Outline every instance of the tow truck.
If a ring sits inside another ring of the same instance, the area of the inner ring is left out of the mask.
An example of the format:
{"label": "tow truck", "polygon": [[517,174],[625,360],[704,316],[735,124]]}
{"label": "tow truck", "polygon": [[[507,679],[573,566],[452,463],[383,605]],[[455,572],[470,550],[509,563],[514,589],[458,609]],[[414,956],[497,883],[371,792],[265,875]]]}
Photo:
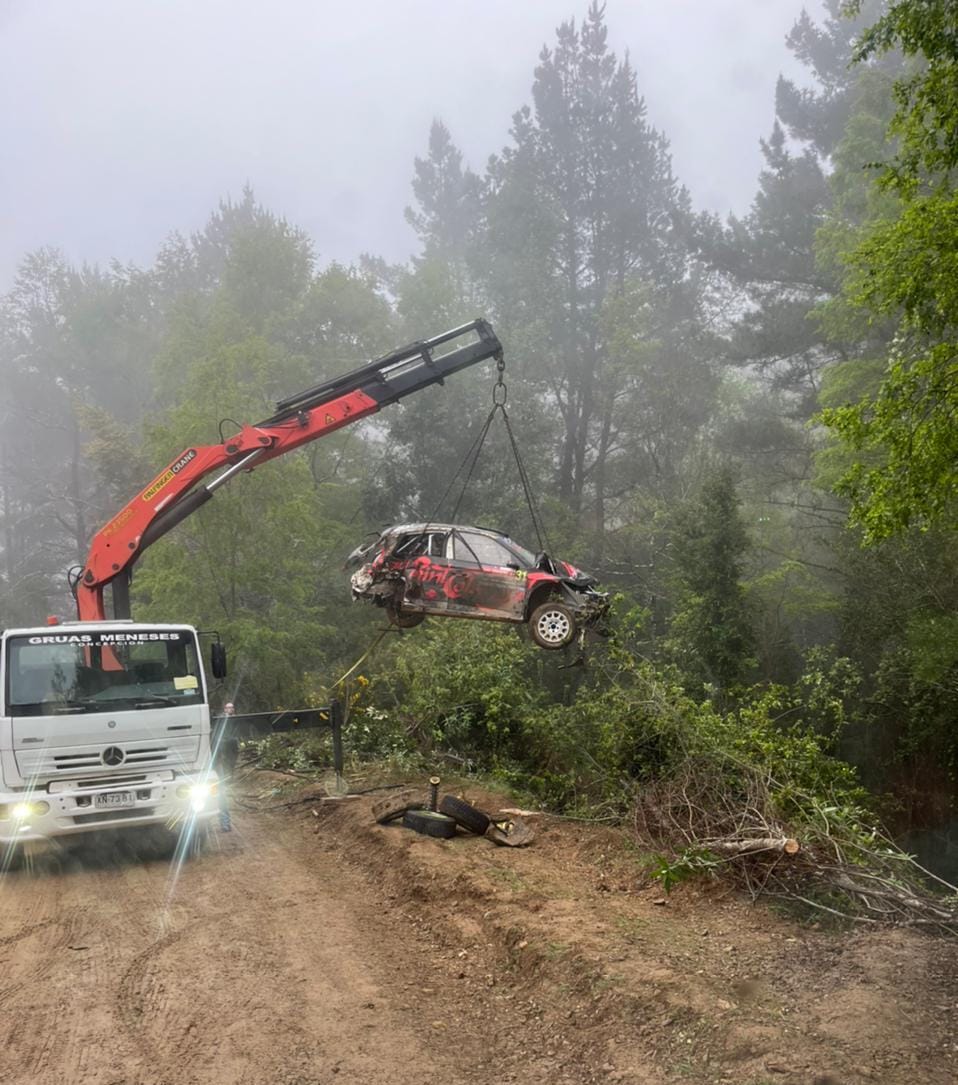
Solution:
{"label": "tow truck", "polygon": [[[199,631],[188,624],[146,624],[131,621],[130,585],[134,565],[146,549],[207,502],[234,477],[357,422],[469,366],[502,355],[502,346],[488,322],[478,319],[432,338],[417,342],[279,402],[271,418],[245,426],[219,444],[185,448],[94,536],[85,564],[71,576],[78,620],[3,631],[0,659],[0,847],[131,826],[166,826],[185,838],[198,835],[215,811],[216,778],[211,759],[211,685],[204,668]],[[210,643],[209,668],[213,680],[227,676],[226,649],[217,637]],[[113,616],[107,615],[105,591],[110,588]]]}

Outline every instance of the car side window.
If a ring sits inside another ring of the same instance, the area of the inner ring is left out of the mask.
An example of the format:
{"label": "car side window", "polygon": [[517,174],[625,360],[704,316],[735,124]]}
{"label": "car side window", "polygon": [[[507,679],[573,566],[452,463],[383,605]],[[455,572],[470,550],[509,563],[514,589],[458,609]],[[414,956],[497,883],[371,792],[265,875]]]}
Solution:
{"label": "car side window", "polygon": [[432,532],[429,536],[428,554],[430,557],[445,558],[447,551],[447,545],[448,535],[444,532]]}
{"label": "car side window", "polygon": [[395,549],[394,556],[403,559],[423,556],[436,557],[443,557],[445,553],[446,533],[442,532],[424,532],[407,536],[400,540]]}
{"label": "car side window", "polygon": [[486,536],[464,532],[454,535],[455,559],[460,562],[488,566],[505,566],[516,563],[516,559],[510,550],[496,540]]}

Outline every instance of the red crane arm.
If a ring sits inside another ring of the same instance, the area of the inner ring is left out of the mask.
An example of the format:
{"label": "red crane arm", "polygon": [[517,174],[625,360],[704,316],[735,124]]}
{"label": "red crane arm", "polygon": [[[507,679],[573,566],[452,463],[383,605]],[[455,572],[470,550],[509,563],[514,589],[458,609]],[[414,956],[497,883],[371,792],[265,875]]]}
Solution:
{"label": "red crane arm", "polygon": [[[221,444],[186,448],[93,537],[87,560],[75,583],[78,617],[83,621],[105,620],[104,588],[112,583],[115,617],[129,617],[129,584],[132,567],[142,551],[211,498],[216,490],[236,475],[369,416],[385,406],[434,383],[442,383],[445,376],[490,357],[501,357],[501,344],[485,320],[477,320],[432,339],[396,351],[353,371],[278,403],[275,416],[257,425],[247,425]],[[204,478],[223,467],[222,473],[206,485],[199,485]],[[455,342],[468,337],[470,341],[455,348]]]}

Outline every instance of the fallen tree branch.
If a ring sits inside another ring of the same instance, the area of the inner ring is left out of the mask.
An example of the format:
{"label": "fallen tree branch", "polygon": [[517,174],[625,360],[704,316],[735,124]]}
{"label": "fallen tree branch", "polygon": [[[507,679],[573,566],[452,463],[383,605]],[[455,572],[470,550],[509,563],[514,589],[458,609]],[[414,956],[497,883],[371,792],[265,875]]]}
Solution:
{"label": "fallen tree branch", "polygon": [[[634,829],[638,842],[661,853],[656,876],[675,880],[699,873],[735,882],[755,900],[762,896],[783,899],[857,923],[889,923],[958,935],[958,888],[929,873],[877,830],[869,831],[848,824],[840,809],[808,796],[799,796],[795,808],[808,810],[808,820],[788,826],[775,805],[773,780],[737,764],[736,771],[725,774],[714,764],[689,759],[680,771],[663,780],[644,785],[635,796]],[[943,896],[936,886],[949,890],[952,896]]]}

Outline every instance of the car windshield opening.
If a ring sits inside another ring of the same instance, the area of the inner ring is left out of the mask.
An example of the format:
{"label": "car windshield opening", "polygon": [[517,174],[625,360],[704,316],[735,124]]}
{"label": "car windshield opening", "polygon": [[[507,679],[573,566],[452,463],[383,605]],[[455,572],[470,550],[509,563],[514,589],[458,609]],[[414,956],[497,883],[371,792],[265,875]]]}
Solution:
{"label": "car windshield opening", "polygon": [[515,554],[522,566],[529,568],[533,568],[536,563],[536,555],[511,539],[508,539],[507,544],[508,548]]}

